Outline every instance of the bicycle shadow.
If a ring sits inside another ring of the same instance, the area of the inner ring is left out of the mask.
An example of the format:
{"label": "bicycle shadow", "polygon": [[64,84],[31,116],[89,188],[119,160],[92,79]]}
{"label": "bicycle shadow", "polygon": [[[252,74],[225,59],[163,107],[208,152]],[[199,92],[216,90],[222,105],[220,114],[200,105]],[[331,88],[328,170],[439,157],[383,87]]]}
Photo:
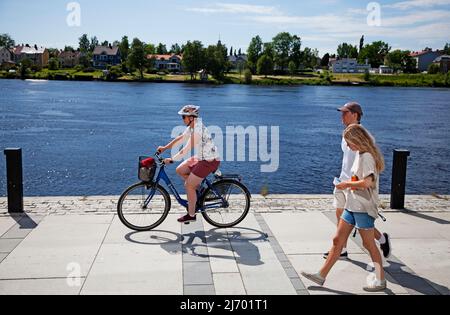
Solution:
{"label": "bicycle shadow", "polygon": [[[268,236],[263,232],[258,230],[247,228],[234,228],[229,231],[225,229],[214,229],[207,231],[198,231],[185,234],[180,234],[175,232],[163,230],[155,230],[148,232],[131,232],[125,235],[126,240],[133,243],[143,245],[159,246],[167,252],[171,254],[176,254],[180,253],[203,259],[217,258],[221,259],[236,260],[237,263],[252,266],[261,265],[265,263],[261,260],[261,255],[258,248],[253,242],[268,242]],[[210,254],[208,250],[212,248],[230,252],[230,255],[224,254]]]}
{"label": "bicycle shadow", "polygon": [[[188,238],[184,246],[185,253],[200,258],[211,258],[235,260],[237,263],[250,266],[256,266],[264,264],[262,260],[258,247],[253,243],[258,242],[268,242],[268,235],[261,231],[248,228],[234,228],[230,230],[214,228],[208,231],[198,231],[184,235]],[[222,251],[230,252],[230,255],[222,254],[211,254],[209,249],[218,249]],[[201,242],[196,242],[197,238]]]}

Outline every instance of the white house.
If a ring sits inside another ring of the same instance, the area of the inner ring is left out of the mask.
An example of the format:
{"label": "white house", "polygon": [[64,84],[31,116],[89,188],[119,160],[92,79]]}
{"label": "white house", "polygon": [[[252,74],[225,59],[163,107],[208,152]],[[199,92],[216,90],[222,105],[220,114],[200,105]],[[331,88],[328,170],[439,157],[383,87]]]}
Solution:
{"label": "white house", "polygon": [[343,58],[341,59],[336,59],[330,60],[332,71],[335,73],[365,73],[365,72],[370,70],[371,66],[366,62],[366,64],[359,64],[355,58]]}
{"label": "white house", "polygon": [[381,65],[378,70],[378,73],[381,74],[393,74],[393,69],[387,66]]}
{"label": "white house", "polygon": [[174,55],[176,54],[171,55],[167,54],[169,55],[149,55],[148,54],[147,59],[153,59],[155,63],[154,66],[155,69],[160,70],[178,71],[182,71],[182,56],[180,55]]}

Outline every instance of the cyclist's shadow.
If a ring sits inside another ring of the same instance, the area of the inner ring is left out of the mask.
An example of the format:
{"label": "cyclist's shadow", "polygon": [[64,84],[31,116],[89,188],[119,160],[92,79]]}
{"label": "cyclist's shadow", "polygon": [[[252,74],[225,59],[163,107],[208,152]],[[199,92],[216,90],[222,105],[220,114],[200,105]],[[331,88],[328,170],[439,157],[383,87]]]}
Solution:
{"label": "cyclist's shadow", "polygon": [[[198,231],[182,235],[174,232],[162,230],[156,230],[148,232],[131,232],[126,235],[125,239],[133,243],[158,246],[172,254],[176,254],[180,252],[184,255],[189,255],[201,258],[213,258],[235,260],[240,264],[253,266],[265,264],[261,259],[261,255],[258,248],[254,243],[257,242],[268,242],[268,236],[263,232],[258,230],[247,228],[232,228],[231,230],[221,229],[212,229],[208,231]],[[209,250],[214,248],[229,252],[231,254],[211,254]]]}
{"label": "cyclist's shadow", "polygon": [[[265,263],[261,260],[261,255],[255,242],[268,242],[268,236],[263,232],[254,229],[246,228],[233,228],[230,230],[216,228],[208,231],[198,231],[194,233],[185,234],[186,241],[183,245],[183,253],[202,258],[212,258],[236,260],[237,263],[252,266],[261,265]],[[211,253],[211,249],[219,249],[223,251],[229,251],[231,255],[221,254],[217,254]]]}

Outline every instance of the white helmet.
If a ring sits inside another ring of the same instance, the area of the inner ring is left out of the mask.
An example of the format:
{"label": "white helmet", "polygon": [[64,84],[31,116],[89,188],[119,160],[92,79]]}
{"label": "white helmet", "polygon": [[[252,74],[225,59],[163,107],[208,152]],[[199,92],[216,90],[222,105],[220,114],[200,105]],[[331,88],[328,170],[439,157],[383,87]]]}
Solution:
{"label": "white helmet", "polygon": [[186,105],[177,113],[182,116],[186,116],[199,117],[199,112],[200,108],[199,106],[191,105]]}

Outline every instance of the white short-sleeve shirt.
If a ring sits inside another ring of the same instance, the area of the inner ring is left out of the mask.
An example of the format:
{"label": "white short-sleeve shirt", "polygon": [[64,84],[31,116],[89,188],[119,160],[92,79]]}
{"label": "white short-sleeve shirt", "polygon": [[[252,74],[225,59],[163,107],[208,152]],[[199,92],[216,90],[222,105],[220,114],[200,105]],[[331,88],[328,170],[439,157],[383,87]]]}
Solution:
{"label": "white short-sleeve shirt", "polygon": [[363,180],[373,174],[374,180],[373,185],[366,189],[353,190],[349,189],[346,190],[346,204],[345,208],[352,212],[363,213],[367,213],[374,218],[378,218],[378,208],[379,198],[378,194],[379,190],[379,174],[376,168],[376,164],[373,156],[369,153],[357,153],[353,166],[351,170],[353,176],[357,176],[357,180]]}

